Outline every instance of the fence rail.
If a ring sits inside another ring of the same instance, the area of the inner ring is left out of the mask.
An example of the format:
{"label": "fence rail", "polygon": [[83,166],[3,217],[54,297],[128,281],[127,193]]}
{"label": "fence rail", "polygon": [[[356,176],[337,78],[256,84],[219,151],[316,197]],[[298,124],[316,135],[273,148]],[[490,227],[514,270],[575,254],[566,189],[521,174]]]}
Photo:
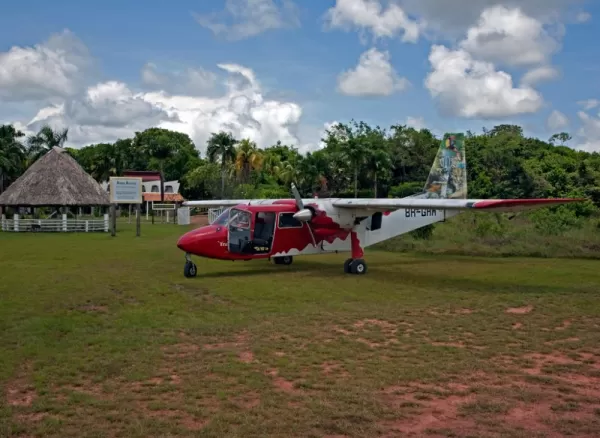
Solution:
{"label": "fence rail", "polygon": [[12,219],[8,219],[3,215],[1,221],[1,230],[7,232],[109,232],[109,220],[108,215],[104,215],[104,219],[94,219],[90,220],[78,219],[67,219],[65,214],[62,219],[21,219],[17,214]]}
{"label": "fence rail", "polygon": [[226,208],[227,207],[222,207],[218,208],[212,208],[208,209],[208,218],[209,224],[210,224],[220,216],[223,212]]}

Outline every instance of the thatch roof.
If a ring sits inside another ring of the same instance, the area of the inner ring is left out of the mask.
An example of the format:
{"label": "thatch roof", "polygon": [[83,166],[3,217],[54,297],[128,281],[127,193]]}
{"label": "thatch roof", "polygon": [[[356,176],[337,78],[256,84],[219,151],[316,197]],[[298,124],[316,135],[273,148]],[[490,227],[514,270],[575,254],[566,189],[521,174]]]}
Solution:
{"label": "thatch roof", "polygon": [[12,184],[0,196],[0,206],[83,206],[110,205],[110,199],[108,194],[63,148],[54,147],[27,169],[25,173]]}

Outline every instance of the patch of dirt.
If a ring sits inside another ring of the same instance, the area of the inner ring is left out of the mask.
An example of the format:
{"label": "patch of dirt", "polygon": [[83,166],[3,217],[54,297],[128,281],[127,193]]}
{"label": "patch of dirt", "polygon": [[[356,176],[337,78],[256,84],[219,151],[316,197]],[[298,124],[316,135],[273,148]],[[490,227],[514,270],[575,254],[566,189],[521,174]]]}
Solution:
{"label": "patch of dirt", "polygon": [[531,304],[526,306],[520,307],[509,308],[505,310],[506,313],[517,314],[527,314],[531,312],[534,308]]}
{"label": "patch of dirt", "polygon": [[518,330],[522,328],[523,326],[523,324],[519,322],[512,324],[512,329],[514,330]]}
{"label": "patch of dirt", "polygon": [[187,357],[197,352],[200,348],[198,345],[190,343],[176,343],[178,344],[167,345],[160,348],[166,356],[182,358]]}
{"label": "patch of dirt", "polygon": [[571,321],[569,320],[564,320],[561,326],[555,328],[555,330],[560,331],[565,330],[571,326]]}
{"label": "patch of dirt", "polygon": [[345,370],[343,368],[341,364],[337,362],[325,362],[321,364],[321,369],[323,374],[329,376],[335,375],[339,377],[346,378],[350,377],[350,374]]}
{"label": "patch of dirt", "polygon": [[104,305],[96,305],[89,303],[78,307],[78,310],[86,312],[93,312],[106,313],[108,310],[108,306]]}
{"label": "patch of dirt", "polygon": [[253,391],[254,392],[247,393],[240,396],[235,397],[232,402],[243,409],[247,410],[252,409],[260,405],[261,400],[259,392]]}
{"label": "patch of dirt", "polygon": [[284,392],[294,394],[301,393],[302,391],[300,389],[296,388],[293,382],[281,377],[277,369],[271,369],[267,371],[267,375],[272,376],[274,386],[278,389]]}
{"label": "patch of dirt", "polygon": [[196,215],[190,216],[190,224],[198,226],[202,226],[210,224],[209,223],[208,215],[206,214],[198,214],[200,215]]}
{"label": "patch of dirt", "polygon": [[248,351],[244,351],[240,353],[239,358],[241,362],[246,363],[252,363],[254,360],[254,356],[252,352]]}
{"label": "patch of dirt", "polygon": [[[450,394],[456,391],[446,387],[413,382],[405,386],[396,386],[385,389],[383,396],[384,404],[396,412],[401,413],[401,417],[391,420],[387,420],[380,423],[380,427],[387,432],[398,432],[410,436],[415,434],[421,436],[431,429],[447,429],[456,432],[476,431],[476,425],[473,420],[459,416],[459,407],[475,400],[475,395],[470,393],[460,394]],[[439,393],[435,397],[425,396],[420,393]]]}
{"label": "patch of dirt", "polygon": [[[461,376],[457,382],[431,384],[420,382],[412,382],[386,388],[379,395],[385,407],[396,418],[378,423],[386,436],[423,436],[438,433],[443,437],[450,433],[454,436],[494,436],[499,432],[498,428],[520,429],[524,432],[539,433],[552,437],[563,436],[562,429],[568,425],[591,429],[598,423],[598,408],[600,404],[600,380],[579,385],[574,375],[566,375],[564,383],[575,390],[565,395],[560,388],[543,382],[525,381],[517,375],[496,376],[482,372]],[[565,365],[578,362],[556,352],[551,354],[538,353],[526,355],[526,359],[538,362],[537,368],[542,369],[542,364],[553,363]],[[519,358],[504,357],[502,362],[508,365]],[[588,436],[576,430],[574,434],[578,436]]]}
{"label": "patch of dirt", "polygon": [[5,395],[8,405],[13,406],[29,407],[37,397],[37,394],[33,386],[29,381],[29,377],[31,372],[31,365],[27,363],[22,366],[15,378],[7,383],[6,388],[6,395]]}

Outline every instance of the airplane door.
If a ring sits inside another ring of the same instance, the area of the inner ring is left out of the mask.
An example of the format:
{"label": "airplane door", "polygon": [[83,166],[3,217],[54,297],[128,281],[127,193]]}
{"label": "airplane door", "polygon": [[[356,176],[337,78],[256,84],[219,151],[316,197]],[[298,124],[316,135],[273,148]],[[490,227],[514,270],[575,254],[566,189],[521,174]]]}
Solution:
{"label": "airplane door", "polygon": [[252,241],[251,231],[252,229],[252,217],[251,213],[244,210],[234,209],[230,209],[230,218],[228,222],[228,248],[231,253],[243,253],[250,252]]}

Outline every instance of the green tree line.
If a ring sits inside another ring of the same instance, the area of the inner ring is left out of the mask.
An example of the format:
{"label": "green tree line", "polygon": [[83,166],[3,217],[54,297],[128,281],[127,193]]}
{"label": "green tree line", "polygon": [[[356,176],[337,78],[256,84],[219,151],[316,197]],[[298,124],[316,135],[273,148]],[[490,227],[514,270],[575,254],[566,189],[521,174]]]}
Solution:
{"label": "green tree line", "polygon": [[[113,143],[99,143],[67,151],[99,182],[122,174],[124,170],[161,170],[166,180],[179,179],[182,184],[181,193],[190,199],[244,198],[248,197],[265,198],[290,197],[290,183],[295,182],[303,196],[376,197],[403,197],[421,191],[441,140],[425,128],[420,130],[402,125],[394,125],[387,129],[352,120],[348,123],[339,123],[327,130],[323,139],[324,148],[301,155],[294,147],[277,142],[273,145],[259,145],[248,139],[239,139],[227,132],[213,133],[207,141],[205,157],[201,155],[189,135],[160,128],[150,128],[127,139],[120,139]],[[465,145],[467,154],[469,198],[587,197],[591,201],[578,213],[587,214],[600,206],[600,154],[575,150],[563,145],[571,139],[568,133],[557,133],[547,141],[524,136],[521,127],[514,125],[499,125],[478,134],[467,132]],[[46,125],[36,134],[28,137],[11,125],[2,125],[0,129],[0,190],[4,190],[43,154],[54,146],[63,146],[68,138],[68,130],[56,131]]]}

